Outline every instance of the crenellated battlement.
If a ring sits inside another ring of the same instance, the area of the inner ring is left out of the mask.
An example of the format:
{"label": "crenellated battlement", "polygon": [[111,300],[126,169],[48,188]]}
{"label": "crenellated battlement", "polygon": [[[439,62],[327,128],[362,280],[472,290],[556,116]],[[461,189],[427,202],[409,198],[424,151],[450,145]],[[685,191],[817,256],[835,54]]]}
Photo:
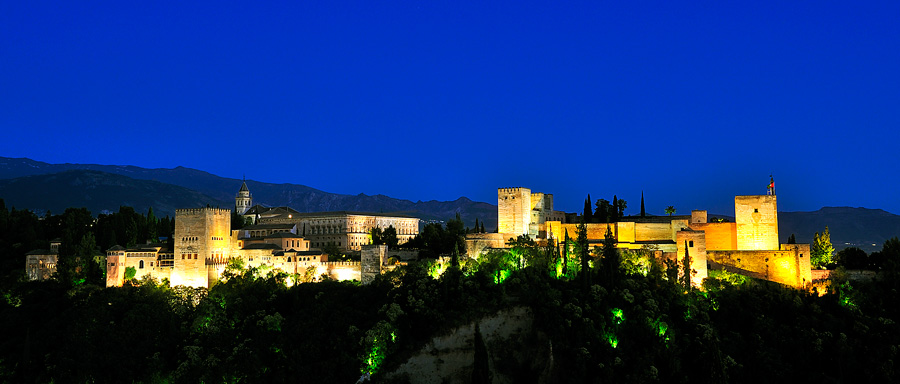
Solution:
{"label": "crenellated battlement", "polygon": [[521,193],[523,190],[527,190],[530,194],[530,189],[522,187],[511,187],[507,188],[498,188],[498,193],[513,194]]}
{"label": "crenellated battlement", "polygon": [[194,215],[201,214],[210,213],[218,215],[230,215],[232,210],[220,208],[206,207],[202,208],[190,208],[176,209],[176,215],[180,214],[185,215]]}

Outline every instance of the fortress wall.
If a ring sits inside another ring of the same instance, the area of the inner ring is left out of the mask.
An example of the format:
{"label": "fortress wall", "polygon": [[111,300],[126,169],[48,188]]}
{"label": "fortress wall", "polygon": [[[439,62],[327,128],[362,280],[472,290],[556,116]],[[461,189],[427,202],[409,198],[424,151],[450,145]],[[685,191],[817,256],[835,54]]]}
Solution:
{"label": "fortress wall", "polygon": [[[323,262],[321,265],[321,270],[316,272],[327,273],[330,278],[337,280],[354,280],[361,281],[361,266],[360,262]],[[374,279],[373,275],[372,279]]]}
{"label": "fortress wall", "polygon": [[[725,250],[711,251],[707,250],[708,259],[717,263],[756,273],[768,280],[796,287],[801,287],[811,282],[811,273],[808,267],[803,267],[804,263],[800,259],[798,250],[751,250],[731,251]],[[803,258],[808,259],[810,255],[804,254]]]}
{"label": "fortress wall", "polygon": [[781,244],[780,249],[787,251],[792,251],[796,252],[798,265],[797,266],[799,273],[799,278],[801,282],[812,282],[810,254],[811,254],[811,248],[810,244]]}
{"label": "fortress wall", "polygon": [[673,232],[671,223],[635,223],[635,232],[634,237],[635,241],[649,241],[670,240],[674,240]]}
{"label": "fortress wall", "polygon": [[466,235],[466,253],[468,257],[476,258],[488,248],[502,248],[507,247],[506,242],[510,237],[515,237],[510,234],[496,233],[486,233],[482,234],[472,234]]}
{"label": "fortress wall", "polygon": [[[616,223],[586,223],[587,235],[589,240],[604,240],[608,227],[612,234],[616,237],[617,229]],[[566,232],[567,230],[570,239],[574,241],[577,237],[577,228],[578,224],[574,224],[554,222],[551,222],[547,227],[548,230],[552,231],[554,238],[560,241],[564,240]]]}
{"label": "fortress wall", "polygon": [[706,245],[708,250],[732,250],[737,249],[736,223],[705,223],[703,224],[691,224],[690,228],[694,230],[703,231],[706,233]]}
{"label": "fortress wall", "polygon": [[635,222],[617,222],[616,225],[617,241],[625,243],[633,243],[635,240]]}

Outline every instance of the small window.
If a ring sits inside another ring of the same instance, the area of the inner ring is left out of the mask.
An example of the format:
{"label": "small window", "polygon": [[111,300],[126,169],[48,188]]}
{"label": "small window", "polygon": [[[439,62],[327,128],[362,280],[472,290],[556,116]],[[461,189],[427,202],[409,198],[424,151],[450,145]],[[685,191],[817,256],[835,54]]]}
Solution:
{"label": "small window", "polygon": [[758,213],[759,212],[757,208],[754,208],[754,213]]}
{"label": "small window", "polygon": [[693,241],[689,241],[689,247],[694,247],[694,243]]}
{"label": "small window", "polygon": [[140,261],[139,262],[139,269],[143,269],[144,267],[144,261],[142,260]]}

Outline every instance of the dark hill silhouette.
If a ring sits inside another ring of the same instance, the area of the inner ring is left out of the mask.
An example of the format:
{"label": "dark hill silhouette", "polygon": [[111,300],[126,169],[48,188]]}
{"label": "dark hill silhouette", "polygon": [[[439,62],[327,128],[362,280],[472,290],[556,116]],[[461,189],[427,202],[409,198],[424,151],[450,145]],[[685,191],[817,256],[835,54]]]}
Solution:
{"label": "dark hill silhouette", "polygon": [[812,243],[814,232],[822,232],[827,225],[831,234],[832,242],[836,250],[854,246],[869,252],[880,250],[884,242],[891,237],[900,236],[900,216],[878,209],[843,207],[824,207],[816,211],[808,212],[779,212],[779,237],[782,242],[786,242],[789,236],[793,233],[799,243]]}
{"label": "dark hill silhouette", "polygon": [[125,176],[89,170],[72,170],[53,174],[28,176],[12,179],[0,180],[0,198],[4,199],[7,206],[13,206],[19,209],[29,209],[40,212],[62,213],[67,207],[86,207],[95,215],[107,211],[117,211],[120,206],[131,206],[138,212],[146,213],[152,205],[157,216],[174,215],[174,210],[178,208],[202,207],[207,205],[223,207],[230,207],[233,203],[224,202],[184,187],[148,180],[138,180]]}
{"label": "dark hill silhouette", "polygon": [[[473,201],[464,197],[451,201],[420,201],[416,202],[379,195],[350,195],[330,193],[299,184],[276,184],[247,180],[248,187],[253,195],[254,203],[269,206],[289,206],[301,212],[337,211],[338,210],[403,213],[419,217],[425,220],[447,220],[459,213],[467,225],[473,226],[476,218],[484,221],[486,229],[493,230],[497,225],[497,205]],[[27,176],[51,174],[73,170],[90,170],[125,176],[140,180],[150,180],[187,188],[212,198],[224,207],[233,207],[234,197],[241,184],[241,180],[221,177],[202,171],[185,167],[148,169],[134,166],[101,165],[95,164],[51,164],[24,158],[12,158],[0,157],[0,180]],[[22,208],[33,208],[18,204]],[[160,208],[153,206],[159,212]]]}

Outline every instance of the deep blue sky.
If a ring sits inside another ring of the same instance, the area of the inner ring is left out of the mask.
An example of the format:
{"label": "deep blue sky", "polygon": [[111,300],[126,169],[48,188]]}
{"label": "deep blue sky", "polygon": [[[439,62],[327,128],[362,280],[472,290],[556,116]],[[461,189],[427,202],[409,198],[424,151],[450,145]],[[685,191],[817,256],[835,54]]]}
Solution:
{"label": "deep blue sky", "polygon": [[900,1],[755,1],[731,2],[523,2],[395,1],[255,3],[72,2],[0,1],[0,156],[27,157],[41,161],[197,168],[228,177],[304,184],[330,192],[380,194],[414,200],[452,200],[462,196],[496,204],[496,187],[521,186],[555,194],[557,209],[580,211],[585,194],[612,199],[613,193],[629,201],[628,213],[638,212],[641,189],[646,193],[648,211],[661,214],[665,206],[732,214],[734,194],[764,194],[769,174],[775,174],[781,211],[814,210],[824,206],[862,206],[900,213],[898,166],[900,159]]}

